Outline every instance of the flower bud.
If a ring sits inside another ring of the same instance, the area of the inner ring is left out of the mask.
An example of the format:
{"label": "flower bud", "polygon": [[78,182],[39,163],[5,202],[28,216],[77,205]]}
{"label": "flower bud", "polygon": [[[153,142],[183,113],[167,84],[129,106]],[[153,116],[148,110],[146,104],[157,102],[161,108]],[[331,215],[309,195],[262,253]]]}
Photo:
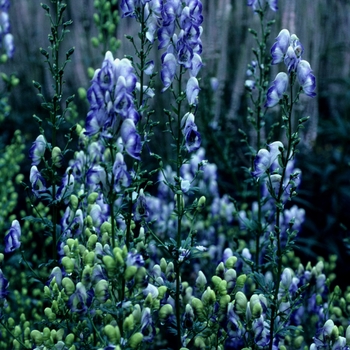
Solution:
{"label": "flower bud", "polygon": [[167,263],[165,259],[163,258],[161,258],[160,263],[160,267],[162,272],[165,273],[167,268]]}
{"label": "flower bud", "polygon": [[43,337],[42,333],[37,330],[33,330],[30,335],[31,335],[31,337],[37,346],[41,346],[43,343]]}
{"label": "flower bud", "polygon": [[104,327],[104,332],[106,335],[110,343],[111,342],[112,344],[116,344],[119,342],[120,338],[120,333],[119,336],[119,340],[118,337],[118,333],[116,329],[117,328],[109,324]]}
{"label": "flower bud", "polygon": [[65,271],[69,274],[73,272],[74,270],[74,263],[75,263],[74,259],[69,258],[69,257],[66,256],[62,258],[62,264],[65,269]]}
{"label": "flower bud", "polygon": [[326,321],[323,328],[324,329],[324,333],[326,336],[330,336],[334,327],[334,322],[330,319]]}
{"label": "flower bud", "polygon": [[92,251],[85,253],[84,256],[84,262],[85,266],[90,266],[91,268],[94,264],[95,260],[95,253]]}
{"label": "flower bud", "polygon": [[62,281],[62,286],[64,287],[65,291],[65,293],[69,296],[73,294],[75,290],[75,286],[73,282],[70,278],[66,277],[64,277]]}
{"label": "flower bud", "polygon": [[245,314],[247,306],[247,298],[245,294],[243,292],[239,291],[238,291],[235,296],[235,310],[237,314]]}
{"label": "flower bud", "polygon": [[226,310],[227,305],[230,303],[231,299],[231,297],[230,296],[226,294],[227,295],[221,296],[221,297],[219,301],[220,308],[223,310]]}
{"label": "flower bud", "polygon": [[234,266],[237,261],[237,257],[236,256],[232,256],[228,258],[225,263],[226,268],[230,269],[234,267]]}
{"label": "flower bud", "polygon": [[165,286],[161,286],[159,287],[158,288],[158,298],[159,300],[163,299],[164,296],[167,291],[168,288]]}
{"label": "flower bud", "polygon": [[216,300],[216,295],[214,291],[209,287],[207,287],[206,291],[202,294],[202,298],[201,299],[204,305],[213,305]]}
{"label": "flower bud", "polygon": [[73,345],[74,339],[74,337],[75,339],[74,334],[71,333],[67,335],[65,339],[65,344],[66,346],[70,346]]}
{"label": "flower bud", "polygon": [[50,297],[51,299],[51,291],[49,287],[48,286],[44,286],[44,297],[49,299]]}
{"label": "flower bud", "polygon": [[203,291],[207,283],[207,280],[203,272],[201,271],[199,271],[198,274],[198,276],[196,280],[196,287],[201,291]]}
{"label": "flower bud", "polygon": [[62,166],[63,160],[63,156],[62,152],[60,148],[56,146],[56,147],[53,148],[51,154],[52,159],[52,163],[57,167],[60,168]]}
{"label": "flower bud", "polygon": [[130,281],[133,278],[137,271],[137,267],[135,266],[128,266],[126,269],[124,274],[126,281]]}
{"label": "flower bud", "polygon": [[88,204],[92,205],[93,203],[94,205],[99,195],[97,192],[92,192],[88,197]]}
{"label": "flower bud", "polygon": [[236,283],[236,287],[239,288],[243,288],[246,281],[247,277],[245,274],[241,274],[243,275],[238,276]]}
{"label": "flower bud", "polygon": [[223,262],[222,262],[217,266],[215,274],[219,276],[223,276],[223,275],[225,271],[225,267]]}
{"label": "flower bud", "polygon": [[349,345],[350,345],[350,325],[349,325],[346,330],[346,344]]}
{"label": "flower bud", "polygon": [[221,297],[222,296],[227,294],[227,282],[226,280],[222,280],[219,285],[218,287],[218,291]]}
{"label": "flower bud", "polygon": [[106,300],[109,296],[108,288],[109,286],[107,281],[103,279],[100,279],[96,284],[94,288],[95,296],[99,302],[100,301],[102,303],[106,301]]}
{"label": "flower bud", "polygon": [[168,318],[169,316],[173,314],[173,309],[172,305],[168,304],[164,304],[160,309],[158,315],[161,322],[165,322]]}
{"label": "flower bud", "polygon": [[199,321],[204,321],[205,319],[203,311],[204,311],[204,307],[202,302],[200,299],[196,298],[192,298],[191,303],[191,305],[194,311],[196,316],[197,316]]}
{"label": "flower bud", "polygon": [[100,230],[101,234],[105,233],[106,232],[110,235],[112,235],[112,227],[111,223],[110,223],[106,221],[107,222],[105,222],[101,225]]}
{"label": "flower bud", "polygon": [[137,332],[130,337],[129,342],[130,347],[133,349],[137,348],[139,346],[143,339],[143,337],[142,333],[138,332]]}
{"label": "flower bud", "polygon": [[70,197],[70,203],[73,210],[76,210],[77,209],[79,204],[79,200],[77,196],[73,194]]}
{"label": "flower bud", "polygon": [[126,332],[131,331],[133,330],[135,325],[134,324],[134,318],[132,314],[131,314],[125,318],[123,324],[123,330]]}
{"label": "flower bud", "polygon": [[205,196],[201,196],[198,201],[197,208],[198,211],[201,211],[205,206],[206,202],[206,198]]}
{"label": "flower bud", "polygon": [[105,257],[104,255],[102,259],[106,269],[109,276],[114,276],[117,270],[117,266],[115,261],[112,256],[106,255]]}
{"label": "flower bud", "polygon": [[139,304],[136,304],[134,307],[134,309],[132,313],[134,318],[135,323],[140,323],[141,321],[142,315],[141,308]]}
{"label": "flower bud", "polygon": [[56,318],[56,314],[52,312],[52,309],[47,307],[44,311],[45,315],[50,322],[53,322]]}

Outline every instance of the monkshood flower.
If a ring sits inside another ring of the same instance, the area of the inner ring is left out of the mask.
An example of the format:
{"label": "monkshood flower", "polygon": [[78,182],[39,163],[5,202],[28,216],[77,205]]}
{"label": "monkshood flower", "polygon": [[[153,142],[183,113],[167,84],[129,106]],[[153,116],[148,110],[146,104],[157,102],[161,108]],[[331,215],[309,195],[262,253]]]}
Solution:
{"label": "monkshood flower", "polygon": [[281,72],[276,75],[276,76],[270,88],[268,89],[267,94],[267,99],[264,106],[267,107],[273,107],[279,103],[287,89],[289,80],[287,73]]}
{"label": "monkshood flower", "polygon": [[303,60],[301,60],[298,65],[297,70],[297,75],[298,81],[303,90],[304,93],[308,96],[313,97],[317,95],[314,91],[316,87],[315,78],[315,77],[312,72],[310,65],[307,61]]}
{"label": "monkshood flower", "polygon": [[[1,269],[0,270],[0,306],[4,306],[2,305],[6,304],[6,298],[8,294],[8,293],[7,289],[9,284],[7,279],[5,278],[3,273]],[[0,310],[0,317],[1,315],[1,308]]]}
{"label": "monkshood flower", "polygon": [[31,167],[30,174],[30,181],[32,186],[32,190],[35,196],[39,198],[41,194],[47,191],[46,184],[46,182],[44,178],[41,174],[40,172],[35,165]]}
{"label": "monkshood flower", "polygon": [[146,197],[144,193],[143,189],[140,189],[139,194],[136,201],[134,208],[134,220],[135,222],[139,222],[148,218],[149,214]]}
{"label": "monkshood flower", "polygon": [[254,334],[254,343],[260,347],[267,347],[270,342],[270,328],[269,324],[265,321],[263,316],[262,314],[259,318],[254,320],[252,326],[252,327]]}
{"label": "monkshood flower", "polygon": [[162,92],[166,91],[171,85],[175,77],[177,65],[177,61],[173,53],[164,53],[161,58],[162,62],[161,79],[164,86],[162,90]]}
{"label": "monkshood flower", "polygon": [[198,100],[199,88],[198,80],[194,77],[192,76],[188,81],[186,87],[186,95],[189,105],[196,105]]}
{"label": "monkshood flower", "polygon": [[11,253],[20,247],[21,243],[20,241],[21,233],[21,228],[19,224],[18,220],[13,220],[11,227],[9,231],[6,235],[4,241],[5,239],[5,253]]}
{"label": "monkshood flower", "polygon": [[261,0],[263,1],[255,0],[247,0],[247,5],[253,8],[254,11],[256,11],[258,5],[265,6],[266,1],[267,2],[269,6],[272,11],[277,11],[278,9],[278,0]]}
{"label": "monkshood flower", "polygon": [[142,159],[140,158],[142,147],[141,138],[136,129],[134,121],[130,119],[125,119],[122,125],[121,130],[121,135],[125,148],[126,152],[132,157],[138,160]]}
{"label": "monkshood flower", "polygon": [[[85,133],[88,137],[100,133],[101,137],[109,139],[115,138],[121,123],[125,120],[131,120],[135,124],[139,121],[140,117],[135,107],[133,94],[136,88],[137,79],[131,63],[128,59],[113,59],[112,53],[108,51],[105,56],[101,69],[97,69],[92,80],[92,84],[88,91],[88,98],[90,105],[90,110],[88,113],[86,121],[86,129]],[[136,130],[134,125],[132,136],[133,140],[131,143],[135,142],[135,136]],[[122,137],[125,143],[126,139]],[[129,145],[127,152],[131,146]]]}
{"label": "monkshood flower", "polygon": [[258,178],[262,176],[267,170],[269,170],[276,160],[281,153],[281,149],[283,151],[284,147],[282,143],[280,141],[276,141],[268,145],[268,150],[266,149],[260,149],[257,154],[254,161],[254,169],[255,169],[252,173],[253,176]]}
{"label": "monkshood flower", "polygon": [[70,309],[73,313],[84,314],[88,311],[88,308],[91,304],[93,291],[91,292],[87,292],[85,286],[80,282],[78,282],[76,286],[75,292],[71,295],[68,301],[68,305]]}
{"label": "monkshood flower", "polygon": [[43,135],[39,135],[33,143],[32,147],[30,148],[29,155],[32,161],[32,165],[39,165],[44,155],[46,149],[46,145],[47,143]]}
{"label": "monkshood flower", "polygon": [[68,197],[72,194],[74,186],[74,175],[73,177],[71,168],[67,168],[66,172],[62,178],[61,183],[61,184],[58,188],[56,194],[56,200],[60,201],[67,198]]}
{"label": "monkshood flower", "polygon": [[124,158],[122,154],[117,152],[116,156],[115,161],[113,165],[114,185],[115,192],[119,192],[123,187],[127,187],[130,185],[131,181],[131,177],[128,171],[127,170],[127,166],[125,162],[124,163]]}
{"label": "monkshood flower", "polygon": [[197,130],[197,126],[194,121],[195,121],[195,118],[193,114],[188,112],[184,116],[181,121],[181,124],[182,132],[185,138],[185,144],[188,151],[188,152],[192,152],[197,150],[200,146],[201,142],[201,138],[200,134]]}
{"label": "monkshood flower", "polygon": [[141,319],[141,332],[143,335],[143,341],[146,342],[152,342],[156,333],[156,329],[153,321],[150,308],[147,307],[143,309]]}
{"label": "monkshood flower", "polygon": [[10,25],[9,16],[8,12],[10,4],[9,0],[2,0],[0,3],[0,49],[2,46],[5,50],[6,54],[9,58],[12,58],[14,53],[14,49],[13,36],[10,32]]}

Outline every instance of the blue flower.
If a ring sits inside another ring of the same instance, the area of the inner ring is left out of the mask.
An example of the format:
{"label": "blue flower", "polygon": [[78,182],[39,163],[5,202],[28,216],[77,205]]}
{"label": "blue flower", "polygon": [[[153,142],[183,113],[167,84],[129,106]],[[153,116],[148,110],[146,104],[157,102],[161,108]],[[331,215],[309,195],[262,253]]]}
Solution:
{"label": "blue flower", "polygon": [[115,191],[119,192],[120,191],[122,187],[127,187],[130,185],[131,181],[131,177],[128,171],[127,170],[127,166],[125,162],[124,163],[124,158],[122,154],[121,153],[117,153],[115,161],[113,167],[114,183],[114,187]]}
{"label": "blue flower", "polygon": [[156,329],[152,319],[151,312],[150,308],[147,307],[143,309],[141,319],[141,332],[143,335],[143,341],[148,342],[152,342],[156,333]]}
{"label": "blue flower", "polygon": [[197,150],[200,146],[201,142],[201,138],[200,134],[197,130],[197,126],[194,121],[195,119],[194,115],[191,113],[186,113],[181,122],[182,132],[185,138],[185,144],[188,151],[188,152],[192,152]]}
{"label": "blue flower", "polygon": [[[5,278],[1,269],[0,270],[0,306],[5,305],[3,304],[7,301],[5,300],[8,294],[8,293],[7,289],[9,284],[7,279]],[[1,317],[1,312],[0,315]]]}
{"label": "blue flower", "polygon": [[[247,0],[247,5],[252,7],[255,12],[257,8],[257,5],[264,5],[266,1],[262,0],[261,4],[258,0]],[[278,10],[278,0],[267,0],[267,2],[271,10],[276,11]]]}
{"label": "blue flower", "polygon": [[301,60],[298,65],[297,70],[297,75],[298,81],[303,90],[304,93],[308,96],[313,97],[317,95],[314,91],[316,87],[315,77],[312,72],[309,62],[305,61],[306,60]]}
{"label": "blue flower", "polygon": [[74,185],[74,175],[73,177],[71,168],[68,168],[61,181],[61,185],[58,188],[56,194],[56,200],[60,201],[65,199],[71,195],[73,191]]}
{"label": "blue flower", "polygon": [[162,60],[161,79],[164,86],[164,88],[162,89],[162,93],[163,92],[168,89],[171,85],[174,79],[176,72],[177,62],[175,57],[173,53],[167,53],[163,55],[162,56]]}
{"label": "blue flower", "polygon": [[33,143],[33,144],[29,152],[29,156],[32,160],[32,165],[39,165],[44,155],[46,148],[46,141],[43,135],[39,135]]}
{"label": "blue flower", "polygon": [[6,235],[4,241],[5,239],[5,253],[11,253],[15,250],[19,248],[21,244],[20,240],[21,234],[21,228],[19,224],[18,220],[13,220],[11,227],[9,231]]}
{"label": "blue flower", "polygon": [[142,159],[141,158],[141,153],[142,147],[141,138],[139,134],[138,134],[134,123],[133,120],[129,119],[125,119],[121,127],[121,135],[126,152],[132,157],[138,160]]}
{"label": "blue flower", "polygon": [[192,76],[188,81],[186,87],[186,94],[189,105],[196,105],[198,100],[198,96],[200,88],[199,87],[198,80],[194,77]]}
{"label": "blue flower", "polygon": [[30,181],[32,186],[32,190],[35,196],[38,197],[47,190],[46,185],[45,179],[44,178],[38,170],[36,166],[35,165],[31,167],[30,174]]}
{"label": "blue flower", "polygon": [[134,221],[136,222],[140,222],[140,221],[148,218],[149,214],[146,198],[143,189],[140,189],[139,194],[136,201],[134,208]]}
{"label": "blue flower", "polygon": [[283,72],[281,72],[276,75],[276,77],[271,86],[268,90],[267,93],[267,99],[264,106],[267,107],[272,107],[278,104],[279,102],[282,98],[287,89],[289,80],[287,74]]}

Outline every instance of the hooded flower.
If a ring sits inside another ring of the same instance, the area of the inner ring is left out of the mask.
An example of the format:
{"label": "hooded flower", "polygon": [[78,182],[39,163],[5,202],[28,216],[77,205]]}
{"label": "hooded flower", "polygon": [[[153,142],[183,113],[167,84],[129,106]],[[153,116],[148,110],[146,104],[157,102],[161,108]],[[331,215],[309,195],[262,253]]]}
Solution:
{"label": "hooded flower", "polygon": [[41,193],[43,193],[47,190],[46,185],[45,179],[44,178],[38,170],[36,166],[35,165],[31,167],[30,174],[30,181],[32,186],[32,190],[34,194],[36,197],[40,197]]}
{"label": "hooded flower", "polygon": [[6,234],[5,239],[5,253],[11,253],[15,250],[19,248],[21,244],[20,240],[21,234],[21,228],[19,224],[18,220],[13,220],[11,227],[8,233]]}
{"label": "hooded flower", "polygon": [[122,125],[121,130],[121,135],[125,148],[126,152],[132,157],[138,160],[142,159],[141,158],[141,153],[142,147],[141,138],[139,134],[137,132],[134,122],[130,119],[125,119]]}
{"label": "hooded flower", "polygon": [[273,107],[279,103],[287,89],[289,80],[287,74],[283,72],[281,72],[277,74],[277,75],[270,88],[268,89],[267,94],[267,98],[264,106],[267,107]]}
{"label": "hooded flower", "polygon": [[39,165],[44,155],[46,148],[46,141],[43,135],[39,135],[33,143],[33,144],[29,152],[29,156],[32,160],[32,165]]}
{"label": "hooded flower", "polygon": [[314,91],[316,87],[315,77],[312,72],[309,62],[305,61],[306,60],[301,60],[297,68],[297,75],[298,81],[303,90],[304,93],[308,96],[313,97],[317,95]]}
{"label": "hooded flower", "polygon": [[185,142],[188,152],[196,151],[200,146],[201,142],[201,137],[198,131],[197,132],[197,127],[194,121],[195,119],[194,115],[191,113],[186,113],[182,119],[181,124],[182,128],[182,132],[185,138]]}

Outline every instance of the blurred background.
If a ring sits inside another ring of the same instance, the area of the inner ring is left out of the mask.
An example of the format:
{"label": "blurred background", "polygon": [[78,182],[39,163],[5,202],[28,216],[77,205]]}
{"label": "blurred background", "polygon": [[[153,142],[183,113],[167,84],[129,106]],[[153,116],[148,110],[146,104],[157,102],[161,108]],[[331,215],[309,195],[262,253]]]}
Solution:
{"label": "blurred background", "polygon": [[[285,28],[298,36],[304,47],[303,59],[309,61],[316,77],[317,85],[317,95],[313,100],[304,96],[295,112],[296,119],[306,116],[311,116],[303,132],[295,165],[302,170],[302,184],[295,202],[306,211],[306,220],[300,233],[298,253],[306,262],[320,255],[337,254],[339,271],[350,272],[350,249],[345,240],[349,238],[350,218],[350,5],[349,0],[279,0],[279,10],[275,13],[269,10],[269,16],[277,21],[271,28],[269,48],[281,29]],[[203,44],[200,103],[196,118],[209,161],[218,164],[220,190],[239,200],[250,200],[249,196],[244,196],[245,174],[241,167],[249,167],[251,162],[241,141],[240,129],[245,130],[248,135],[252,135],[247,118],[248,103],[244,83],[246,79],[247,64],[253,60],[252,48],[257,46],[247,28],[259,29],[258,16],[247,6],[245,0],[203,0],[204,21],[202,38]],[[16,50],[14,57],[0,68],[7,74],[15,73],[21,83],[12,90],[9,99],[12,110],[10,115],[2,124],[0,139],[2,149],[10,140],[15,130],[21,129],[26,143],[27,151],[39,133],[37,124],[33,121],[33,114],[44,117],[46,111],[42,109],[32,81],[37,81],[43,86],[43,94],[50,98],[52,91],[50,73],[38,48],[47,48],[49,44],[47,37],[50,30],[49,20],[40,5],[41,0],[11,0],[10,17]],[[92,0],[73,0],[68,2],[65,20],[73,19],[73,24],[63,43],[64,52],[74,45],[75,51],[65,73],[65,98],[75,93],[75,122],[84,121],[88,108],[87,101],[77,98],[78,87],[89,88],[88,67],[99,68],[104,56],[103,48],[91,46],[91,38],[98,34],[93,19],[94,5]],[[114,56],[121,58],[126,54],[133,55],[133,49],[123,35],[135,35],[138,30],[137,24],[131,19],[121,19],[114,34],[122,42]],[[166,102],[160,96],[155,105],[157,119],[161,119]],[[172,151],[165,138],[160,149],[155,151],[167,158]],[[282,115],[275,108],[267,117],[277,120]],[[29,172],[29,161],[22,164],[24,174]],[[283,66],[271,69],[271,82],[278,70]],[[213,91],[213,81],[218,83]],[[67,121],[67,128],[73,125]]]}

